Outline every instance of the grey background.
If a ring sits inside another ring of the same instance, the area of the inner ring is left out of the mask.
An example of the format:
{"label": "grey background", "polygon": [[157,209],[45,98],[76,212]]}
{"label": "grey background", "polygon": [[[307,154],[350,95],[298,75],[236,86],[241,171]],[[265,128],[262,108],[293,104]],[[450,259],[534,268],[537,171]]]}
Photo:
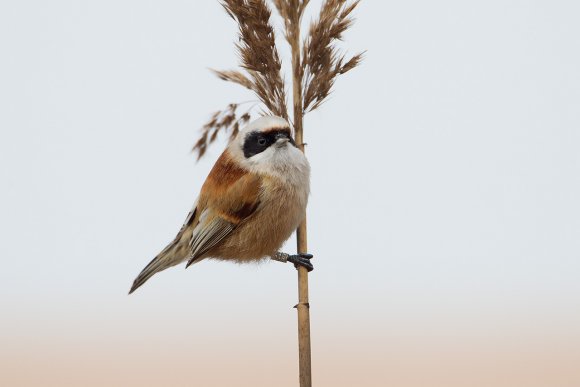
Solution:
{"label": "grey background", "polygon": [[[481,335],[490,332],[578,332],[580,293],[580,172],[580,53],[579,3],[570,1],[404,2],[362,1],[356,23],[346,36],[348,52],[368,50],[363,66],[341,77],[328,103],[305,119],[307,150],[312,166],[312,194],[309,209],[309,249],[315,256],[311,287],[315,360],[333,352],[341,354],[343,361],[356,361],[357,351],[331,345],[339,337],[365,342],[366,347],[388,346],[389,335]],[[85,349],[95,342],[137,343],[144,335],[162,349],[168,334],[213,346],[212,336],[231,342],[247,331],[259,342],[279,341],[294,360],[296,280],[293,267],[277,263],[243,266],[207,261],[185,271],[180,267],[161,273],[130,297],[125,296],[135,275],[175,235],[223,145],[223,137],[197,165],[189,151],[208,115],[229,103],[255,99],[247,91],[214,78],[206,69],[235,67],[235,25],[214,1],[61,1],[1,1],[0,6],[0,308],[2,312],[1,343],[22,349],[29,342],[66,340]],[[220,360],[227,364],[239,359],[222,352]],[[293,251],[293,238],[285,249]]]}

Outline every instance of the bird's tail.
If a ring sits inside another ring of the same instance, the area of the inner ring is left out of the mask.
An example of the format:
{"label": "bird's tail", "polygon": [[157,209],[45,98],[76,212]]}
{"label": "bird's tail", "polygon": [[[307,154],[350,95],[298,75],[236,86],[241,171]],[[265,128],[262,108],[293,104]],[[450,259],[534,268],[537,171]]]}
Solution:
{"label": "bird's tail", "polygon": [[185,259],[185,254],[181,254],[178,244],[174,242],[168,246],[149,263],[140,273],[134,281],[128,294],[132,293],[141,286],[150,278],[155,274],[161,271],[178,264]]}

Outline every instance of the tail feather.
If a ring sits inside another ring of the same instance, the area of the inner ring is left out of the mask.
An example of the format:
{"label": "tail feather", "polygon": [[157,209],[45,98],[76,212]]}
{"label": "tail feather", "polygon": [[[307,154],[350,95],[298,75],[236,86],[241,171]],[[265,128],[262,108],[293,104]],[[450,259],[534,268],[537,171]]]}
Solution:
{"label": "tail feather", "polygon": [[161,263],[160,257],[156,257],[145,267],[135,279],[129,292],[129,294],[133,293],[136,289],[143,285],[146,281],[159,271],[160,271]]}
{"label": "tail feather", "polygon": [[170,267],[180,263],[184,260],[179,258],[176,244],[172,244],[152,260],[140,273],[134,281],[128,294],[132,293],[141,286],[155,274]]}
{"label": "tail feather", "polygon": [[193,225],[197,220],[197,201],[193,208],[188,214],[182,227],[173,241],[150,262],[141,272],[134,281],[129,293],[132,293],[156,273],[178,264],[187,259],[189,254],[188,243],[191,238]]}

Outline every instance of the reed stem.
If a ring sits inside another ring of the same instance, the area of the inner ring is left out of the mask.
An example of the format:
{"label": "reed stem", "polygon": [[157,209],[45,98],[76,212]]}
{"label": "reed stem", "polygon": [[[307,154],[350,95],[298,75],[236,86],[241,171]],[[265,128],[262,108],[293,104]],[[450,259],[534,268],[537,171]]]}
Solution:
{"label": "reed stem", "polygon": [[[300,387],[312,387],[311,364],[310,316],[309,309],[308,272],[304,267],[298,266],[298,288],[299,302],[296,306],[298,314],[299,361],[299,373]],[[304,153],[303,128],[302,83],[300,32],[300,23],[296,22],[292,24],[292,29],[289,33],[288,39],[290,43],[292,54],[293,92],[293,117],[296,143]],[[298,253],[307,253],[307,239],[306,216],[303,221],[299,226],[297,230],[297,249]]]}

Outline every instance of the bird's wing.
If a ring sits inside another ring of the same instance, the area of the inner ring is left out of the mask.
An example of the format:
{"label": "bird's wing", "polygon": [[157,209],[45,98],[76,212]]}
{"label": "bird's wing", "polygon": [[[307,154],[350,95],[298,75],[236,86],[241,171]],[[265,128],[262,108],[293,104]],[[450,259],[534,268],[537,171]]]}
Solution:
{"label": "bird's wing", "polygon": [[187,267],[214,247],[227,236],[242,222],[252,215],[258,209],[261,186],[261,178],[257,175],[230,168],[226,173],[211,173],[202,188],[197,209],[200,213],[197,224],[193,230],[189,244],[191,254]]}
{"label": "bird's wing", "polygon": [[[189,244],[189,249],[191,253],[190,258],[186,267],[193,263],[197,258],[208,251],[234,230],[235,224],[230,222],[219,216],[215,216],[211,221],[200,223],[193,232]],[[210,210],[207,210],[202,213],[202,217],[207,216]]]}

